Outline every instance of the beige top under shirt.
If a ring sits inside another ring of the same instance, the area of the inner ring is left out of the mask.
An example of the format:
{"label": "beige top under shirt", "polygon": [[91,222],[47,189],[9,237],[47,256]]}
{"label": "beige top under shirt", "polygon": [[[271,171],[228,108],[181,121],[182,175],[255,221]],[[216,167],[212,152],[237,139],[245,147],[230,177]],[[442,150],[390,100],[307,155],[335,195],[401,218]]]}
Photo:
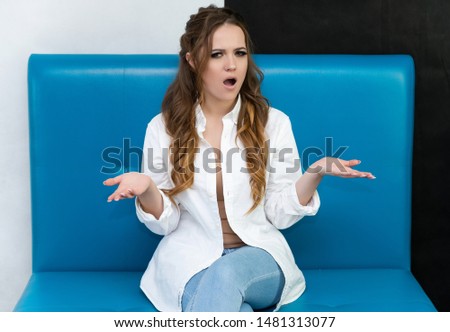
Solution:
{"label": "beige top under shirt", "polygon": [[220,163],[216,163],[216,181],[217,201],[218,205],[219,213],[221,220],[223,236],[223,240],[224,248],[234,248],[243,246],[245,244],[235,232],[231,228],[228,221],[227,217],[224,203],[223,188],[222,175]]}

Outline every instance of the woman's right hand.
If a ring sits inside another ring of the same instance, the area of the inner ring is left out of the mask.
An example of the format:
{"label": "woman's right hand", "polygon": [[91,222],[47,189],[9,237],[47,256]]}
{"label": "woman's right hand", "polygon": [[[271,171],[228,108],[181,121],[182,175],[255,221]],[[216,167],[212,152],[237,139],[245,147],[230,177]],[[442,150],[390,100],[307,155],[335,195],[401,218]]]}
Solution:
{"label": "woman's right hand", "polygon": [[144,194],[152,185],[152,181],[150,177],[142,173],[136,172],[128,172],[130,173],[125,173],[113,178],[109,178],[102,183],[107,186],[111,186],[118,185],[117,189],[108,197],[107,202],[118,201],[123,199],[127,199]]}

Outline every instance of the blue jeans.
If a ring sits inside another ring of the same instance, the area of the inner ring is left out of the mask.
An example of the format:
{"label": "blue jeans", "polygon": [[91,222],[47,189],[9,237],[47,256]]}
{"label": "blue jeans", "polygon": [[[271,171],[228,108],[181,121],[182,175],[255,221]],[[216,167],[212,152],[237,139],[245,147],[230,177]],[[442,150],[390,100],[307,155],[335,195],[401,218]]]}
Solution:
{"label": "blue jeans", "polygon": [[182,310],[188,312],[230,312],[263,310],[272,309],[279,302],[285,281],[283,273],[271,255],[263,249],[249,246],[244,246],[239,248],[225,249],[221,257],[210,266],[194,275],[186,284],[182,299]]}

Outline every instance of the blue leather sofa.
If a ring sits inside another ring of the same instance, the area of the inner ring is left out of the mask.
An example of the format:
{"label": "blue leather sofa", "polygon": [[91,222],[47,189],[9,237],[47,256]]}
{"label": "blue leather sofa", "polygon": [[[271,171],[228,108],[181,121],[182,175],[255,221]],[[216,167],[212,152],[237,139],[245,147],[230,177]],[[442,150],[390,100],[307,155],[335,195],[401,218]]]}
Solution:
{"label": "blue leather sofa", "polygon": [[[121,173],[139,169],[139,157],[147,123],[159,111],[163,93],[175,74],[178,64],[177,55],[31,55],[29,62],[29,106],[32,212],[32,275],[14,311],[156,311],[139,288],[140,278],[160,238],[149,231],[136,219],[133,200],[107,204],[106,200],[111,191],[101,181]],[[411,185],[414,92],[414,64],[411,57],[403,55],[258,55],[254,57],[265,74],[263,91],[273,106],[290,115],[304,167],[323,155],[362,159],[361,169],[373,172],[377,180],[325,178],[319,188],[322,206],[316,217],[307,217],[289,229],[283,231],[306,278],[307,290],[298,300],[283,307],[281,311],[436,311],[434,307],[410,271]]]}

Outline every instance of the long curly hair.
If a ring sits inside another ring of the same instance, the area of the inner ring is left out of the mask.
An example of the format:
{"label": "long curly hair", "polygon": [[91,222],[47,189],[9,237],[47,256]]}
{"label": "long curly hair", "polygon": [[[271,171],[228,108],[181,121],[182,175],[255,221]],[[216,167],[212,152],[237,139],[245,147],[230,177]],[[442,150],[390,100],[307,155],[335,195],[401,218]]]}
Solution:
{"label": "long curly hair", "polygon": [[[185,32],[180,38],[179,67],[176,77],[169,87],[162,102],[162,113],[167,132],[171,136],[170,161],[173,166],[171,177],[174,184],[174,188],[163,190],[172,199],[176,195],[192,186],[194,181],[194,160],[199,144],[199,137],[196,130],[196,123],[195,109],[202,100],[202,75],[207,65],[212,47],[212,37],[215,31],[225,23],[235,25],[241,28],[245,36],[246,46],[248,51],[248,66],[246,77],[240,90],[241,104],[237,127],[237,138],[243,143],[247,167],[249,173],[253,204],[247,213],[252,212],[263,199],[266,188],[266,167],[268,155],[268,147],[265,135],[265,127],[268,119],[269,105],[268,100],[261,95],[260,87],[264,75],[251,58],[252,45],[247,28],[241,16],[228,8],[219,8],[212,5],[205,8],[200,8],[198,12],[190,16],[190,20],[186,23]],[[185,56],[189,52],[196,66],[190,66]]]}

